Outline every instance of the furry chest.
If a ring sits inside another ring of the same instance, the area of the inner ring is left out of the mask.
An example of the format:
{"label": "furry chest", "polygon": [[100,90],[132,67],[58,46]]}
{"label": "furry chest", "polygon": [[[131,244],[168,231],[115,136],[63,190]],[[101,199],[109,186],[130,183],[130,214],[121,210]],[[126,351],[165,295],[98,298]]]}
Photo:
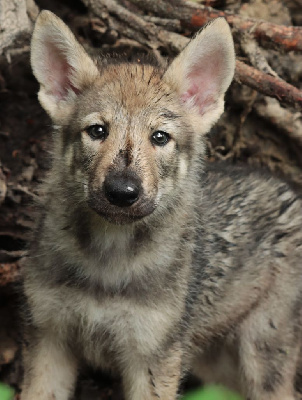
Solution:
{"label": "furry chest", "polygon": [[[159,348],[161,343],[165,337],[171,321],[165,312],[147,307],[138,306],[134,303],[120,299],[118,300],[107,301],[101,304],[97,304],[93,302],[88,302],[86,315],[79,318],[86,320],[85,326],[82,324],[79,325],[81,332],[78,339],[83,343],[83,349],[85,357],[96,366],[99,362],[107,364],[111,362],[114,357],[119,355],[123,358],[128,358],[133,356],[133,354],[144,356],[152,354],[154,350]],[[96,348],[101,353],[97,354]],[[106,360],[107,356],[111,360]]]}
{"label": "furry chest", "polygon": [[[169,307],[160,307],[140,305],[131,300],[122,297],[106,299],[98,301],[87,295],[79,295],[77,290],[65,288],[58,293],[49,292],[47,297],[45,291],[43,295],[45,300],[42,311],[39,303],[39,313],[34,317],[39,325],[52,326],[55,331],[61,333],[62,339],[70,344],[73,351],[84,357],[89,362],[96,366],[101,366],[111,363],[113,354],[128,358],[134,354],[144,356],[151,354],[160,347],[176,318]],[[106,359],[110,357],[110,363]]]}

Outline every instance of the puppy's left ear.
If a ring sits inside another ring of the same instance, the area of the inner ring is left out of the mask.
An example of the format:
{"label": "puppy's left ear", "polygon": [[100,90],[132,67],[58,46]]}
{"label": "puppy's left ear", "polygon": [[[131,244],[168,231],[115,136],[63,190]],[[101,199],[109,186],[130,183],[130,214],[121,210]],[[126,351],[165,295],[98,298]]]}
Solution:
{"label": "puppy's left ear", "polygon": [[193,122],[197,129],[205,134],[217,120],[222,113],[224,108],[224,95],[230,84],[234,75],[235,63],[235,55],[232,35],[229,26],[224,18],[217,18],[203,28],[189,43],[173,62],[167,70],[164,76],[164,80],[177,92],[182,102],[189,112]]}

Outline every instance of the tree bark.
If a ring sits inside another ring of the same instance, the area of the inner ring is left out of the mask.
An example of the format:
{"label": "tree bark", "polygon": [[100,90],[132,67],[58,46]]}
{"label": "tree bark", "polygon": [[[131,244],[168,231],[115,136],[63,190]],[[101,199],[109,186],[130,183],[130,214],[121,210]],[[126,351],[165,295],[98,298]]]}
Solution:
{"label": "tree bark", "polygon": [[265,95],[275,98],[281,102],[279,103],[284,103],[294,107],[299,110],[302,110],[302,91],[291,85],[279,78],[270,75],[260,71],[238,60],[236,62],[235,80],[252,88]]}

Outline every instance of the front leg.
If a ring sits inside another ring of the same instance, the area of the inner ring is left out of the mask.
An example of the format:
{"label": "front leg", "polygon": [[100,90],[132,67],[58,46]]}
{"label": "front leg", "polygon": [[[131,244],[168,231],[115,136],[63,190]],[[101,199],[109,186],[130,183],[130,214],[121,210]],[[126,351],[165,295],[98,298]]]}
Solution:
{"label": "front leg", "polygon": [[282,298],[283,306],[270,307],[270,304],[278,305],[277,301],[260,304],[241,325],[240,332],[240,358],[243,386],[245,389],[246,398],[250,400],[293,400],[297,399],[294,388],[294,384],[297,364],[301,346],[301,333],[300,322],[295,320],[290,308],[286,308],[286,301]]}
{"label": "front leg", "polygon": [[160,400],[175,400],[177,397],[177,393],[182,373],[182,356],[183,352],[180,344],[176,344],[166,351],[159,357],[155,359],[149,360],[142,359],[141,356],[135,357],[131,356],[131,361],[128,359],[123,371],[123,383],[126,400]]}
{"label": "front leg", "polygon": [[35,340],[28,350],[25,356],[25,372],[23,388],[21,396],[21,400],[68,400],[73,391],[77,374],[77,365],[75,360],[64,345],[58,342],[54,336],[47,334]]}

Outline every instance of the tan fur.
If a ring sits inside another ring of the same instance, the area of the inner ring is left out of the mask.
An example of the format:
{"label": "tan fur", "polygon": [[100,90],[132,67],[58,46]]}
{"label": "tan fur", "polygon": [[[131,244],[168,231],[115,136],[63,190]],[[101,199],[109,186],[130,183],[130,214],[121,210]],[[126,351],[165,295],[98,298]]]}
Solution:
{"label": "tan fur", "polygon": [[[27,399],[42,399],[53,400],[69,398],[74,388],[77,366],[74,358],[67,349],[64,349],[55,337],[49,337],[45,336],[33,350],[32,346],[28,351],[26,362],[27,370],[22,398]],[[52,380],[56,382],[55,387],[52,383]]]}
{"label": "tan fur", "polygon": [[62,21],[49,12],[41,12],[33,35],[31,60],[34,73],[40,84],[40,102],[53,120],[55,128],[52,153],[52,167],[45,181],[40,206],[41,212],[29,259],[25,269],[25,292],[31,317],[32,331],[28,355],[25,360],[25,377],[22,400],[67,400],[70,396],[82,360],[121,375],[126,400],[175,400],[182,377],[190,370],[206,382],[220,382],[235,388],[250,400],[298,400],[301,338],[301,241],[302,211],[301,200],[286,183],[254,171],[236,169],[229,165],[206,167],[204,136],[223,111],[224,95],[233,77],[235,63],[234,50],[230,29],[224,19],[218,19],[203,28],[166,70],[148,63],[131,63],[114,59],[91,60]]}

